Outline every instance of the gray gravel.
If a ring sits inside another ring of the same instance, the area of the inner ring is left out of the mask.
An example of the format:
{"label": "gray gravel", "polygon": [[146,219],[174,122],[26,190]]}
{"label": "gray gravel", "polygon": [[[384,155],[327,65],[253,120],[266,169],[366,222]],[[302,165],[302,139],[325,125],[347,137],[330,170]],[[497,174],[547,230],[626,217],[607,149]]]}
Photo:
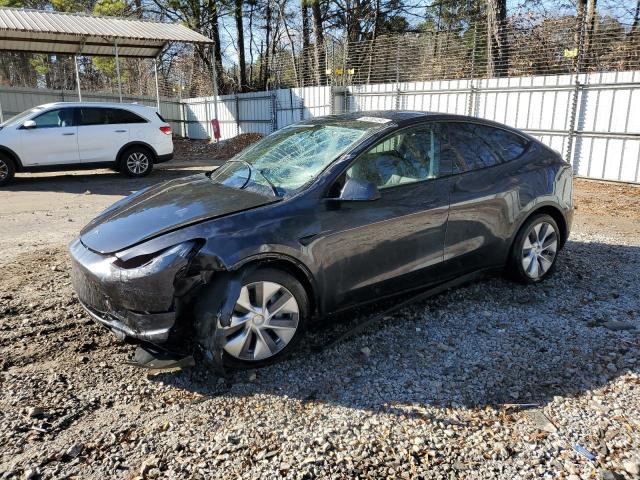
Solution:
{"label": "gray gravel", "polygon": [[327,341],[344,327],[337,325],[314,329],[292,360],[258,371],[236,373],[229,384],[202,369],[149,374],[121,364],[132,351],[84,317],[70,290],[67,263],[56,249],[28,254],[0,269],[0,371],[0,478],[96,478],[381,478],[547,478],[590,479],[640,478],[640,240],[584,233],[575,233],[560,257],[556,274],[541,285],[526,288],[498,278],[473,284],[405,309],[331,349],[314,354],[310,345]]}

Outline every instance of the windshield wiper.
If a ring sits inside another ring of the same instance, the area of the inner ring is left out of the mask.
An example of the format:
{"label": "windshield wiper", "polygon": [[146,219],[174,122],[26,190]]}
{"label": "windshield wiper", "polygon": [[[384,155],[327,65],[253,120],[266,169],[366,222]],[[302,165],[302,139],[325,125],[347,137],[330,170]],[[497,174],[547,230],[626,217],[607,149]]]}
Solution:
{"label": "windshield wiper", "polygon": [[264,170],[258,170],[258,171],[261,175],[267,182],[271,188],[273,192],[276,197],[280,197],[279,193],[277,189],[277,188],[267,176],[264,172]]}
{"label": "windshield wiper", "polygon": [[277,188],[269,178],[265,174],[263,170],[258,169],[254,168],[251,164],[244,160],[240,159],[236,160],[231,160],[233,161],[242,163],[248,167],[249,171],[249,176],[244,184],[240,189],[244,189],[251,179],[252,173],[253,171],[257,171],[266,181],[276,197],[281,197],[277,189]]}

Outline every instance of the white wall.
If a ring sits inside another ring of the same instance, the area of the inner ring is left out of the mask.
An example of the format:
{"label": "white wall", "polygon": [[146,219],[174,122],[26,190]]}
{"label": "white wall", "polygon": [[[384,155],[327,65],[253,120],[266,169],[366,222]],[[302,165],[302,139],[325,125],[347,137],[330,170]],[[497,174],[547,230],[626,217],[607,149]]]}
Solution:
{"label": "white wall", "polygon": [[[536,137],[571,160],[577,175],[594,178],[640,183],[640,71],[587,74],[579,75],[580,88],[576,89],[574,76],[566,75],[398,83],[340,87],[311,87],[223,96],[219,99],[219,115],[223,140],[247,132],[269,133],[299,120],[346,111],[357,111],[397,109],[442,112],[476,116],[493,120],[518,128]],[[213,116],[213,99],[209,97],[185,100],[189,124],[188,133],[191,138],[207,138],[211,135],[209,122]],[[570,143],[572,119],[574,135]]]}
{"label": "white wall", "polygon": [[579,76],[580,86],[575,107],[574,135],[570,151],[569,141],[576,88],[573,75],[564,75],[422,82],[357,86],[349,87],[346,102],[348,111],[387,109],[401,109],[465,114],[493,120],[518,128],[538,138],[570,160],[577,175],[593,178],[640,183],[640,71],[585,74]]}

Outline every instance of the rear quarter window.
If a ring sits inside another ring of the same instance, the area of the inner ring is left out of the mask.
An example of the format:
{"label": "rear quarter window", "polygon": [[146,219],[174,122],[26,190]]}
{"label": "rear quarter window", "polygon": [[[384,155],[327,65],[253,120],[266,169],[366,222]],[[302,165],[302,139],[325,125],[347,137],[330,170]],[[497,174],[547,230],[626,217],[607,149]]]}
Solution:
{"label": "rear quarter window", "polygon": [[452,166],[452,172],[455,174],[490,167],[503,162],[497,154],[485,140],[475,132],[475,124],[460,122],[452,122],[446,124],[446,128],[443,132],[442,155]]}
{"label": "rear quarter window", "polygon": [[143,123],[147,123],[147,120],[137,114],[125,109],[108,109],[109,124],[120,124]]}
{"label": "rear quarter window", "polygon": [[511,161],[521,156],[528,147],[530,142],[526,139],[518,135],[503,129],[484,125],[474,125],[474,133],[484,140],[489,147],[500,156],[503,161]]}

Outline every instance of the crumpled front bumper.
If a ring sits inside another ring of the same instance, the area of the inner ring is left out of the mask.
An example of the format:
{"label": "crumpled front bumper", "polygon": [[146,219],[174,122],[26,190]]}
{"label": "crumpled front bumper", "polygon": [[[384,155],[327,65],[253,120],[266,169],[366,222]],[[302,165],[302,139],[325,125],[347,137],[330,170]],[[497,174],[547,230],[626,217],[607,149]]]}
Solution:
{"label": "crumpled front bumper", "polygon": [[156,344],[161,344],[166,342],[175,323],[175,313],[171,312],[156,314],[137,314],[129,311],[125,317],[118,317],[112,313],[100,312],[80,301],[86,312],[96,321],[100,323],[109,329],[120,339],[133,338]]}
{"label": "crumpled front bumper", "polygon": [[80,240],[76,239],[69,246],[72,263],[72,283],[82,305],[92,318],[104,325],[121,338],[129,337],[154,343],[163,343],[167,341],[176,321],[174,291],[174,283],[176,276],[187,264],[188,260],[180,256],[151,262],[137,268],[122,268],[114,264],[117,257],[95,253],[84,246]]}

